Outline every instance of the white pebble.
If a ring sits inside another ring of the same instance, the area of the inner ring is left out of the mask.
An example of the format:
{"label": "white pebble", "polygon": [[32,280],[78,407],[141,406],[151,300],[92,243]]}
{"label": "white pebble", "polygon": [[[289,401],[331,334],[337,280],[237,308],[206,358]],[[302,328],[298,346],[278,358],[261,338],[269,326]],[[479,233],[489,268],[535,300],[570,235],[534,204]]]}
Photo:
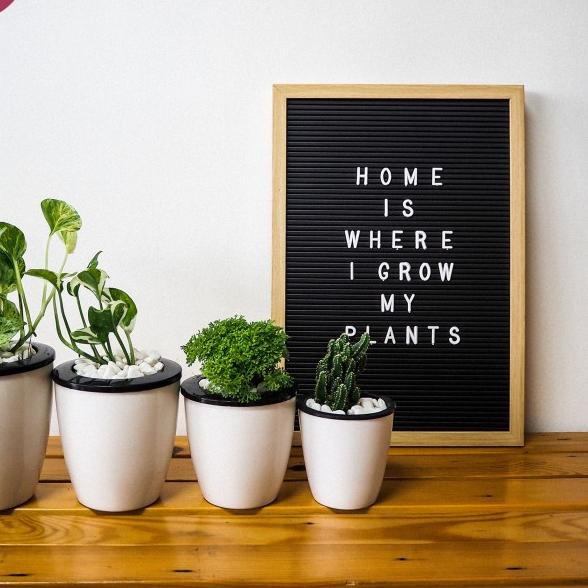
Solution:
{"label": "white pebble", "polygon": [[115,362],[109,361],[108,364],[109,368],[111,369],[114,374],[118,374],[120,372],[121,368]]}
{"label": "white pebble", "polygon": [[148,375],[155,374],[156,372],[150,364],[145,361],[144,361],[138,366],[143,375]]}
{"label": "white pebble", "polygon": [[337,410],[332,412],[334,413],[332,414],[344,414],[342,415],[346,414],[344,410]]}
{"label": "white pebble", "polygon": [[377,406],[382,410],[387,408],[387,405],[383,398],[378,398],[377,402]]}
{"label": "white pebble", "polygon": [[134,365],[132,365],[128,367],[127,377],[130,378],[139,377],[143,375],[141,371],[138,366]]}
{"label": "white pebble", "polygon": [[3,361],[5,363],[11,363],[15,362],[19,360],[18,356],[14,355],[13,355],[10,357],[4,358]]}
{"label": "white pebble", "polygon": [[332,409],[326,404],[325,404],[321,406],[320,410],[323,412],[328,413],[332,413]]}
{"label": "white pebble", "polygon": [[153,369],[157,372],[158,372],[164,369],[164,364],[160,361],[158,361],[153,367]]}
{"label": "white pebble", "polygon": [[199,385],[203,390],[207,390],[209,388],[210,382],[208,379],[204,378],[199,381]]}
{"label": "white pebble", "polygon": [[372,408],[376,405],[376,401],[373,399],[369,397],[363,397],[359,399],[359,404],[364,407]]}

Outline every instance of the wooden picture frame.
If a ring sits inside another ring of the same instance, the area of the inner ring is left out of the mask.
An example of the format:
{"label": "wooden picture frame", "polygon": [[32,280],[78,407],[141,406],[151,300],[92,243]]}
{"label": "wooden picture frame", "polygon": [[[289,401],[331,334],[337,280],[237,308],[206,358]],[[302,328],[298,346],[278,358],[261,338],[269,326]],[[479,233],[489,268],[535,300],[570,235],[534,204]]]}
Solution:
{"label": "wooden picture frame", "polygon": [[271,316],[277,324],[285,327],[286,232],[286,143],[287,101],[291,98],[351,98],[372,99],[393,98],[424,99],[503,99],[509,100],[510,186],[510,365],[509,388],[510,392],[509,415],[510,426],[508,431],[412,432],[392,432],[391,444],[401,446],[430,445],[453,446],[503,446],[524,444],[525,323],[525,163],[524,136],[524,86],[504,85],[273,85],[273,230]]}

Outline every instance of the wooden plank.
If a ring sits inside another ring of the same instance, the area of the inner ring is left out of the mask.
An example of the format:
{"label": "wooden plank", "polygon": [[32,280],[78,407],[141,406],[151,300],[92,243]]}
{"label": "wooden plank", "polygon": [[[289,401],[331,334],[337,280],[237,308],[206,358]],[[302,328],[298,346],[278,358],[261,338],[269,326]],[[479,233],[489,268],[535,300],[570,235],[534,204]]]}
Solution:
{"label": "wooden plank", "polygon": [[481,512],[450,513],[422,513],[384,515],[376,517],[365,514],[324,514],[245,517],[224,514],[219,516],[193,515],[152,515],[148,512],[128,515],[98,515],[90,511],[67,515],[41,511],[17,511],[9,518],[0,518],[0,545],[106,545],[276,545],[281,543],[294,544],[353,544],[361,548],[374,544],[433,543],[452,541],[500,541],[517,543],[582,541],[588,538],[588,511],[532,512]]}
{"label": "wooden plank", "polygon": [[[385,475],[387,479],[437,478],[439,479],[466,478],[539,478],[562,477],[588,477],[588,452],[576,452],[568,453],[559,452],[546,454],[534,453],[452,454],[442,457],[437,455],[425,454],[408,455],[404,454],[390,454]],[[70,480],[63,458],[51,458],[45,460],[41,475],[41,481],[61,482]],[[190,459],[172,459],[168,473],[168,481],[194,481],[196,476]],[[304,480],[306,476],[303,457],[299,451],[291,456],[286,474],[286,480]]]}
{"label": "wooden plank", "polygon": [[[379,498],[375,505],[364,511],[377,516],[387,514],[445,510],[450,511],[461,510],[467,512],[471,510],[534,511],[578,510],[588,509],[588,478],[554,478],[542,480],[531,479],[427,480],[420,479],[396,481],[390,480],[385,481]],[[143,511],[152,514],[206,514],[225,516],[228,511],[211,505],[204,500],[196,482],[167,482],[164,486],[160,500]],[[241,516],[292,515],[324,514],[335,512],[313,501],[307,481],[294,481],[284,483],[276,502],[261,509],[243,512],[235,511]],[[87,509],[78,503],[71,485],[66,483],[39,484],[35,497],[14,511],[57,511],[74,514]]]}
{"label": "wooden plank", "polygon": [[328,544],[225,545],[189,546],[93,546],[89,548],[77,546],[31,546],[25,550],[11,546],[0,547],[0,579],[29,586],[60,581],[66,586],[82,581],[87,585],[123,584],[147,586],[186,585],[206,585],[297,586],[304,584],[317,586],[402,585],[495,584],[513,586],[544,582],[573,583],[588,582],[585,542],[510,543],[506,545],[493,541],[448,541],[434,544],[369,545],[369,549],[359,549],[354,545]]}
{"label": "wooden plank", "polygon": [[[577,452],[588,452],[588,432],[556,432],[552,433],[533,433],[526,435],[525,447],[506,447],[502,446],[494,447],[393,447],[389,450],[391,455],[448,455],[473,454],[514,453],[518,454],[525,453]],[[190,452],[187,436],[178,436],[175,441],[174,458],[190,458]],[[59,436],[50,436],[47,448],[47,458],[64,457]],[[300,447],[292,447],[292,455],[300,455],[302,451]]]}

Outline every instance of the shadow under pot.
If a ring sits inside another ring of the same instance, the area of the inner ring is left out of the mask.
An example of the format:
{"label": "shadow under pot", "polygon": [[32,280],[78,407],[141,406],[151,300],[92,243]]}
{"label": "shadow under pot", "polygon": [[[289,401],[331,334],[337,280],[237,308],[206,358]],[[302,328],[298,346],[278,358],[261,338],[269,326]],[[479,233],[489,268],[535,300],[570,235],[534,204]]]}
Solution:
{"label": "shadow under pot", "polygon": [[209,394],[198,385],[203,376],[197,376],[182,382],[182,393],[185,398],[186,421],[192,460],[200,488],[205,499],[216,506],[231,509],[249,509],[261,507],[275,500],[281,487],[290,455],[295,413],[295,387],[278,392],[266,394],[261,400],[245,404],[213,394]]}
{"label": "shadow under pot", "polygon": [[303,452],[307,475],[312,495],[317,502],[333,509],[352,510],[366,508],[375,502],[380,491],[385,471],[395,408],[394,402],[386,396],[363,394],[364,397],[381,398],[386,402],[386,408],[375,413],[352,415],[327,413],[315,410],[306,406],[306,400],[312,396],[299,397],[298,404]]}
{"label": "shadow under pot", "polygon": [[0,363],[0,510],[12,508],[28,500],[33,496],[39,477],[45,455],[49,431],[52,399],[52,388],[51,373],[55,356],[54,349],[44,344],[36,343],[32,345],[35,352],[30,358],[9,363]]}
{"label": "shadow under pot", "polygon": [[181,369],[180,365],[168,359],[161,359],[165,368],[156,374],[130,379],[97,379],[79,376],[73,371],[74,361],[69,361],[53,369],[58,419],[65,460],[77,498],[85,506],[99,511],[118,512],[140,509],[156,501],[160,495],[172,455],[175,438]]}

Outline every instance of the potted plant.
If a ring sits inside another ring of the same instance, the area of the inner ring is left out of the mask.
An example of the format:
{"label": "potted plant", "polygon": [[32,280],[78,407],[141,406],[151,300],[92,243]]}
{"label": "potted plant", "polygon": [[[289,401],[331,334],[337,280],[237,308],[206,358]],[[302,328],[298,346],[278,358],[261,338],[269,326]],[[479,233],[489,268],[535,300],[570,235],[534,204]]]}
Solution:
{"label": "potted plant", "polygon": [[[54,311],[57,333],[63,344],[78,355],[78,359],[63,363],[53,370],[58,418],[65,459],[78,500],[84,505],[97,510],[115,512],[139,509],[157,500],[165,480],[174,445],[181,369],[177,363],[163,358],[155,351],[148,352],[135,348],[131,337],[138,310],[131,297],[124,291],[107,285],[108,275],[99,266],[97,253],[84,270],[57,281],[55,285]],[[77,314],[78,328],[73,328],[66,297]],[[84,298],[90,297],[92,305]]]}
{"label": "potted plant", "polygon": [[51,372],[55,355],[51,347],[33,340],[36,331],[55,295],[44,286],[38,312],[34,314],[23,281],[25,275],[40,277],[48,274],[50,247],[55,237],[63,241],[64,251],[60,272],[64,269],[68,257],[74,250],[81,223],[79,215],[69,204],[59,200],[46,199],[41,202],[41,209],[50,229],[45,250],[45,264],[43,268],[26,270],[24,259],[27,247],[25,235],[19,228],[6,222],[0,222],[0,510],[11,508],[29,499],[34,493],[45,454],[49,430],[52,396]]}
{"label": "potted plant", "polygon": [[201,363],[201,374],[182,382],[182,393],[185,398],[186,422],[193,463],[204,499],[220,507],[234,509],[248,509],[260,507],[273,501],[279,492],[287,466],[292,440],[295,411],[295,388],[292,378],[278,365],[287,353],[285,332],[270,321],[248,322],[242,315],[213,322],[194,336],[183,347],[189,366],[197,360]]}
{"label": "potted plant", "polygon": [[345,334],[329,342],[326,355],[318,362],[314,396],[300,396],[298,403],[303,451],[310,488],[316,501],[331,508],[349,510],[365,508],[375,501],[380,490],[385,470],[395,404],[386,396],[362,395],[356,380],[358,373],[364,369],[370,342],[369,334],[364,333],[354,345]]}

